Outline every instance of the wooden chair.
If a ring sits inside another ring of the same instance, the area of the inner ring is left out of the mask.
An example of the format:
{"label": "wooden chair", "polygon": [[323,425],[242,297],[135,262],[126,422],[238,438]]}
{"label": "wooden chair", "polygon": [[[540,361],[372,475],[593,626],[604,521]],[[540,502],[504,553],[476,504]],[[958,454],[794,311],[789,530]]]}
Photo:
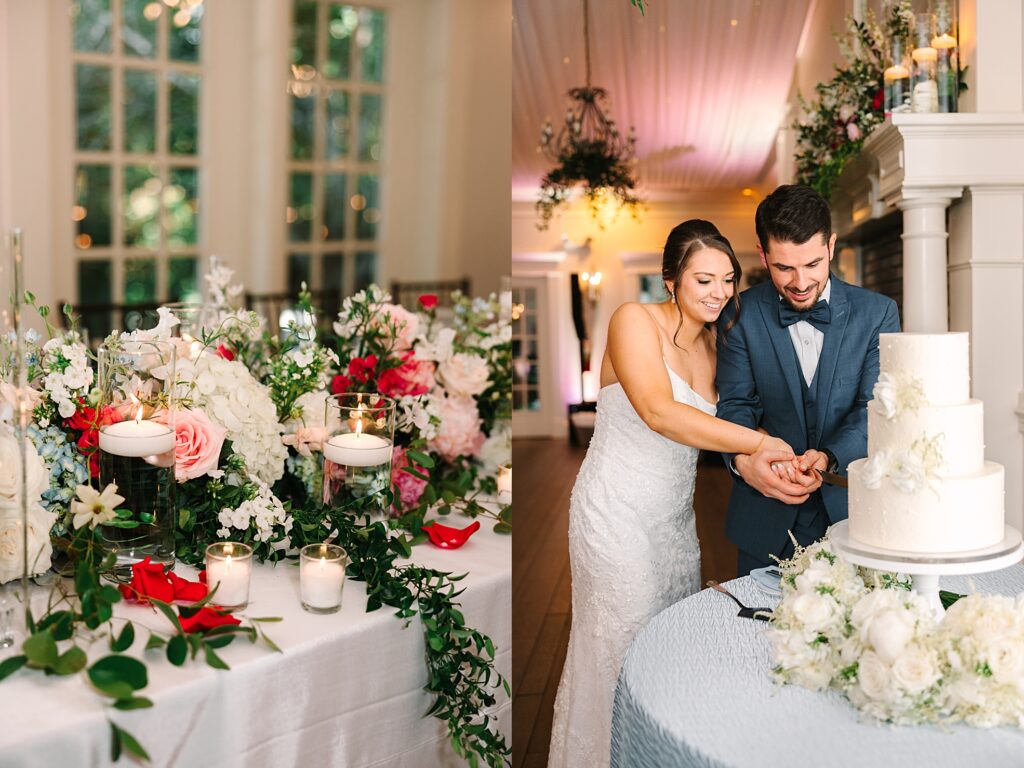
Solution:
{"label": "wooden chair", "polygon": [[[267,319],[267,327],[272,331],[280,327],[281,314],[286,310],[295,307],[297,303],[297,296],[289,292],[282,292],[259,294],[246,292],[244,296],[245,307],[256,312]],[[310,291],[313,308],[318,310],[317,315],[321,327],[329,327],[336,317],[341,305],[341,294],[338,289]]]}
{"label": "wooden chair", "polygon": [[398,304],[409,310],[414,311],[420,309],[418,301],[419,297],[425,294],[434,294],[439,298],[438,307],[443,309],[452,307],[451,293],[456,290],[461,291],[463,295],[470,295],[470,281],[468,277],[454,280],[419,281],[410,282],[392,281],[390,291],[393,303]]}
{"label": "wooden chair", "polygon": [[[130,331],[142,328],[153,328],[157,323],[157,309],[161,303],[121,304],[104,303],[100,304],[71,304],[73,312],[80,318],[80,328],[86,331],[92,347],[97,347],[112,330]],[[63,306],[68,302],[60,301],[52,308],[51,321],[63,328],[67,328],[67,318],[63,312]]]}

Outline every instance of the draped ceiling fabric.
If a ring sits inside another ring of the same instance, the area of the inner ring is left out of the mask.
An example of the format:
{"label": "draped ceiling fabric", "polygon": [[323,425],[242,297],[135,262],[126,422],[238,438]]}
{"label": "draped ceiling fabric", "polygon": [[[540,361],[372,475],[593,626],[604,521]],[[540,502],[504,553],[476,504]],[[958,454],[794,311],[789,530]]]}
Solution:
{"label": "draped ceiling fabric", "polygon": [[[636,129],[639,180],[644,191],[675,192],[755,186],[770,160],[778,129],[785,119],[796,58],[811,0],[652,0],[644,16],[626,0],[590,0],[590,27],[592,84],[609,91],[611,114],[624,135],[632,124]],[[514,0],[512,101],[513,106],[512,194],[533,192],[552,164],[537,148],[542,123],[550,116],[557,132],[564,120],[568,89],[585,84],[581,0]]]}

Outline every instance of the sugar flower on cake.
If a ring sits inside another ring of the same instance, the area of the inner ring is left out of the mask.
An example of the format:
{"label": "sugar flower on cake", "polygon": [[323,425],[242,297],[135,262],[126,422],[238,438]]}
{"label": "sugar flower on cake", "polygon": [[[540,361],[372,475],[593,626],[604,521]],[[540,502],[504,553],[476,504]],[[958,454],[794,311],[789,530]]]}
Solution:
{"label": "sugar flower on cake", "polygon": [[915,493],[931,481],[943,477],[946,471],[943,449],[944,435],[940,434],[930,438],[924,436],[915,441],[909,449],[890,451],[879,451],[865,461],[863,478],[867,488],[878,489],[883,479],[888,478],[897,489],[908,494]]}
{"label": "sugar flower on cake", "polygon": [[884,372],[879,375],[873,391],[873,397],[885,419],[894,419],[905,411],[916,411],[924,402],[923,387],[920,379],[908,374],[895,374]]}

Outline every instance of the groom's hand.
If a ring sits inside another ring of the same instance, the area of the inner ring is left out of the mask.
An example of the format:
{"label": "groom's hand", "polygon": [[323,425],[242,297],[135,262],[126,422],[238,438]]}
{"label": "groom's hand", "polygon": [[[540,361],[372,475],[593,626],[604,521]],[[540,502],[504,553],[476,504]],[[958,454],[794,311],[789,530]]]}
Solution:
{"label": "groom's hand", "polygon": [[773,469],[773,464],[783,463],[790,464],[793,460],[792,455],[785,452],[763,449],[750,455],[737,454],[733,462],[736,470],[746,483],[768,497],[793,505],[800,504],[807,500],[810,492],[804,485],[780,476]]}
{"label": "groom's hand", "polygon": [[829,460],[826,454],[811,448],[802,456],[798,456],[794,458],[791,466],[795,469],[795,481],[807,488],[808,493],[815,491],[822,485],[822,479],[820,473],[828,468]]}

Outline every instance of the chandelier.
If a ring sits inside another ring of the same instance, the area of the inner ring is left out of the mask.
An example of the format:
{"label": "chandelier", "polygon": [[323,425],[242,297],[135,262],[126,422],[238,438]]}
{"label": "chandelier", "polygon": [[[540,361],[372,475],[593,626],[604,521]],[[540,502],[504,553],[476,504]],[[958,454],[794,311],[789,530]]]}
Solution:
{"label": "chandelier", "polygon": [[592,214],[603,230],[607,216],[601,215],[610,207],[629,208],[635,218],[637,208],[641,201],[634,189],[637,184],[634,171],[635,159],[635,133],[632,126],[627,137],[621,135],[607,107],[607,90],[591,85],[589,26],[589,0],[583,0],[584,38],[586,85],[568,91],[569,102],[564,123],[556,136],[550,119],[543,126],[538,149],[557,165],[541,179],[541,192],[535,207],[540,218],[537,229],[546,230],[556,209],[568,201],[572,189],[579,183],[588,202]]}

